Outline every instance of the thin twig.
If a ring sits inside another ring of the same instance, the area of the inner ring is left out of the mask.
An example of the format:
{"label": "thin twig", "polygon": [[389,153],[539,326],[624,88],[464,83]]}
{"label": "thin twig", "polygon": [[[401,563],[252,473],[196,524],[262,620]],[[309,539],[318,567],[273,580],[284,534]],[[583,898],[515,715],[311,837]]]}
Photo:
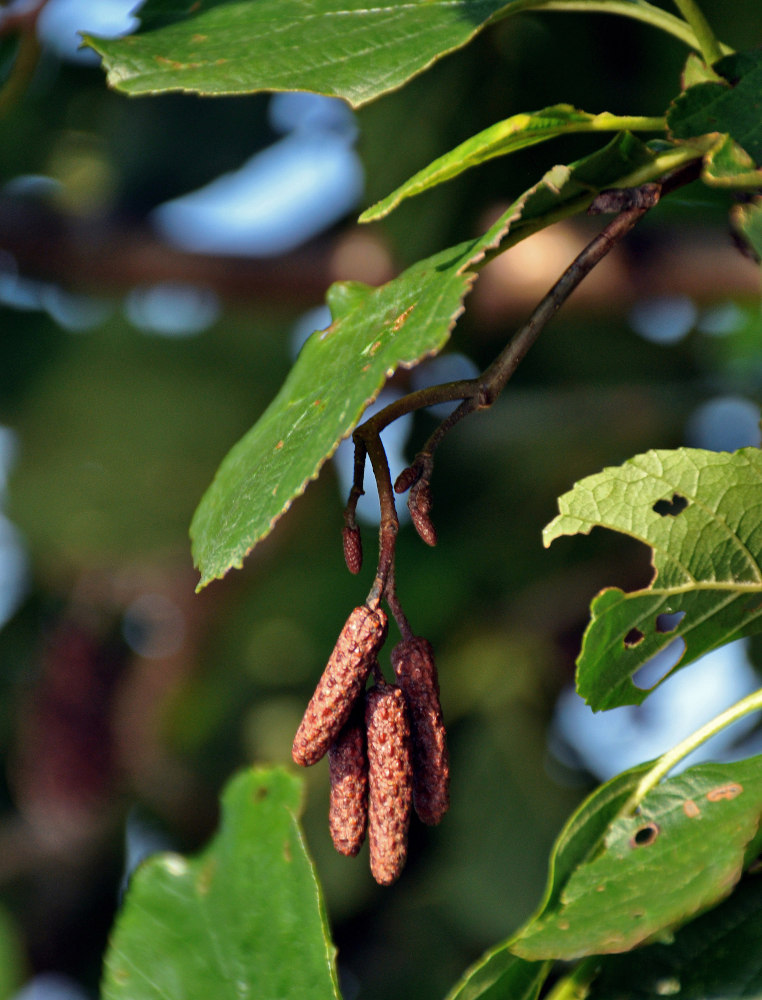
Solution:
{"label": "thin twig", "polygon": [[[366,603],[374,608],[385,598],[405,638],[413,635],[396,594],[394,575],[394,558],[399,525],[387,457],[380,436],[381,430],[398,417],[421,408],[444,402],[461,400],[460,404],[436,429],[418,453],[411,467],[403,472],[397,482],[399,492],[410,489],[409,505],[420,535],[430,544],[435,544],[436,536],[428,516],[431,504],[428,484],[433,470],[433,453],[448,432],[469,413],[488,408],[493,404],[544,327],[585,277],[659,200],[662,186],[652,182],[638,188],[602,193],[591,205],[592,212],[618,212],[616,216],[579,254],[537,306],[528,320],[516,333],[490,366],[479,377],[425,388],[398,399],[356,428],[353,437],[355,448],[354,480],[344,515],[347,527],[354,528],[356,503],[363,492],[363,479],[366,454],[370,459],[378,489],[381,512],[379,535],[379,559],[377,572]],[[693,179],[687,175],[671,186]]]}

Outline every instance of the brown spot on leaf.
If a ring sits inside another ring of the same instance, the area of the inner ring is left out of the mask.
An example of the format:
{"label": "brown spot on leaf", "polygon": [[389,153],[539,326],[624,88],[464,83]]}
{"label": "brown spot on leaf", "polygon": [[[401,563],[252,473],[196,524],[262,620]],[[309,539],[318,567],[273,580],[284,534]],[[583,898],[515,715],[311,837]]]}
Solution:
{"label": "brown spot on leaf", "polygon": [[283,855],[286,862],[292,862],[293,858],[290,841],[286,840],[288,841],[284,841],[283,848]]}
{"label": "brown spot on leaf", "polygon": [[688,799],[683,804],[683,811],[688,818],[695,818],[700,816],[700,810],[697,804],[692,799]]}
{"label": "brown spot on leaf", "polygon": [[276,451],[281,450],[284,446],[284,442],[285,441],[281,440],[276,444],[275,449]]}
{"label": "brown spot on leaf", "polygon": [[393,332],[397,332],[401,328],[416,306],[413,304],[400,314],[397,316],[392,325]]}
{"label": "brown spot on leaf", "polygon": [[743,792],[743,787],[738,783],[731,782],[715,787],[706,793],[706,797],[708,801],[713,802],[724,800],[731,800],[735,798]]}

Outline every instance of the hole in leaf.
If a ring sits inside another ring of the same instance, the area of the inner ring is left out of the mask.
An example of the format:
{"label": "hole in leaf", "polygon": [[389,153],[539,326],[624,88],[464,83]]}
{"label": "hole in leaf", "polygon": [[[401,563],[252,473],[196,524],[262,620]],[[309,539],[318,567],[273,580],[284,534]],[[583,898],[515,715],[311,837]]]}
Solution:
{"label": "hole in leaf", "polygon": [[671,500],[665,499],[661,499],[654,503],[653,508],[654,512],[662,516],[671,516],[675,517],[688,507],[688,500],[683,496],[677,493],[674,493]]}
{"label": "hole in leaf", "polygon": [[651,690],[666,678],[682,657],[686,647],[685,641],[679,636],[657,653],[639,668],[632,676],[633,684],[641,690]]}
{"label": "hole in leaf", "polygon": [[685,616],[685,612],[681,611],[673,613],[667,613],[659,614],[656,619],[656,632],[664,634],[669,634],[675,630]]}
{"label": "hole in leaf", "polygon": [[626,648],[633,648],[640,644],[645,638],[644,634],[640,629],[633,627],[625,636],[623,641]]}
{"label": "hole in leaf", "polygon": [[659,826],[653,821],[646,824],[635,832],[630,841],[631,847],[639,847],[650,846],[656,839],[660,833]]}

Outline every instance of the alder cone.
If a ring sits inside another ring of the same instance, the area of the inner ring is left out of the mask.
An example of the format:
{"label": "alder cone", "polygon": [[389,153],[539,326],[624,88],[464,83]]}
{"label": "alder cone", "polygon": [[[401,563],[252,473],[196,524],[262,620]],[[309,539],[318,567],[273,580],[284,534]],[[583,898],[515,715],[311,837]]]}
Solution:
{"label": "alder cone", "polygon": [[372,665],[387,633],[387,616],[381,609],[373,610],[363,605],[352,611],[342,630],[326,667],[318,683],[295,736],[292,748],[292,759],[301,766],[310,766],[320,760],[335,741],[351,713],[352,708],[362,692]]}
{"label": "alder cone", "polygon": [[439,697],[439,687],[433,649],[426,639],[415,637],[401,641],[392,651],[391,660],[397,682],[405,696],[410,714],[412,739],[413,769],[413,801],[416,814],[427,825],[437,825],[449,808],[449,758],[446,740],[446,734]]}
{"label": "alder cone", "polygon": [[368,814],[368,765],[365,747],[365,732],[361,713],[355,710],[328,752],[330,781],[329,826],[333,844],[339,853],[352,857],[358,853],[365,838]]}
{"label": "alder cone", "polygon": [[369,776],[369,819],[368,832],[371,874],[380,885],[391,885],[399,876],[404,866],[407,853],[407,837],[411,810],[412,784],[411,738],[405,698],[399,687],[385,684],[367,692],[365,714]]}

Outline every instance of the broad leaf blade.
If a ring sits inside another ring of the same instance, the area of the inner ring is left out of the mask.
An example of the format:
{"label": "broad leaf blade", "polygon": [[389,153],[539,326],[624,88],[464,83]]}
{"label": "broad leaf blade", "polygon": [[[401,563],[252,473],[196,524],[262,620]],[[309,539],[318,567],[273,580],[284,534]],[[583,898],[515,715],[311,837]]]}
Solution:
{"label": "broad leaf blade", "polygon": [[386,216],[403,201],[449,180],[467,170],[493,159],[562,135],[579,132],[620,131],[636,128],[658,129],[661,123],[659,119],[642,119],[612,115],[606,112],[594,115],[561,103],[535,112],[515,115],[474,135],[424,168],[385,198],[369,208],[360,217],[359,222],[370,222]]}
{"label": "broad leaf blade", "polygon": [[668,933],[727,896],[740,877],[747,859],[747,848],[757,835],[762,807],[762,761],[759,757],[737,763],[700,765],[662,783],[645,796],[636,815],[617,815],[608,825],[602,847],[574,869],[551,904],[526,925],[512,941],[512,951],[531,961],[553,958],[570,960],[587,955],[623,952]]}
{"label": "broad leaf blade", "polygon": [[762,996],[762,953],[758,944],[762,938],[762,895],[757,874],[744,879],[728,900],[678,931],[672,943],[651,945],[626,955],[607,957],[589,993],[589,1000],[652,1000],[657,996],[676,996],[683,1000],[753,1000]]}
{"label": "broad leaf blade", "polygon": [[[591,603],[591,618],[578,662],[577,686],[580,693],[595,710],[642,702],[648,693],[632,684],[632,675],[656,653],[680,636],[686,647],[678,666],[685,666],[704,653],[731,640],[762,630],[762,453],[754,447],[731,454],[689,449],[650,452],[580,481],[558,500],[560,513],[546,528],[543,535],[545,546],[561,535],[586,534],[597,524],[635,537],[653,548],[654,579],[647,589],[629,593],[613,588],[602,591]],[[682,613],[682,619],[664,618]]]}
{"label": "broad leaf blade", "polygon": [[127,38],[107,40],[88,36],[86,40],[103,58],[110,85],[133,95],[176,89],[204,94],[237,94],[261,91],[308,90],[343,98],[356,108],[385,92],[396,89],[440,57],[466,44],[495,13],[508,6],[505,0],[459,0],[433,3],[429,0],[398,0],[374,6],[359,0],[212,0],[203,4],[178,4],[173,0],[150,0],[140,9],[141,30]]}
{"label": "broad leaf blade", "polygon": [[278,768],[241,773],[229,784],[223,796],[220,830],[202,854],[188,860],[178,855],[159,855],[147,861],[134,875],[107,954],[103,990],[105,1000],[236,1000],[248,997],[278,997],[282,1000],[339,1000],[334,960],[335,950],[330,942],[319,887],[297,823],[301,786],[297,778]]}
{"label": "broad leaf blade", "polygon": [[724,79],[720,82],[700,83],[687,89],[677,98],[668,112],[667,121],[672,136],[676,139],[688,139],[710,133],[727,134],[747,152],[757,166],[762,166],[762,118],[759,111],[762,94],[762,56],[759,52],[734,54],[719,61],[713,67]]}
{"label": "broad leaf blade", "polygon": [[475,280],[477,267],[491,250],[512,245],[551,222],[584,210],[601,189],[651,179],[663,170],[661,157],[626,133],[596,153],[572,165],[554,167],[543,180],[521,196],[483,236],[423,260],[383,287],[373,289],[355,284],[336,284],[328,294],[334,320],[326,332],[316,332],[307,342],[281,390],[260,419],[229,453],[197,509],[191,527],[194,561],[201,572],[200,588],[232,567],[240,567],[247,554],[316,475],[342,439],[351,433],[366,405],[375,398],[387,378],[400,366],[409,366],[441,349],[463,307],[461,303]]}

